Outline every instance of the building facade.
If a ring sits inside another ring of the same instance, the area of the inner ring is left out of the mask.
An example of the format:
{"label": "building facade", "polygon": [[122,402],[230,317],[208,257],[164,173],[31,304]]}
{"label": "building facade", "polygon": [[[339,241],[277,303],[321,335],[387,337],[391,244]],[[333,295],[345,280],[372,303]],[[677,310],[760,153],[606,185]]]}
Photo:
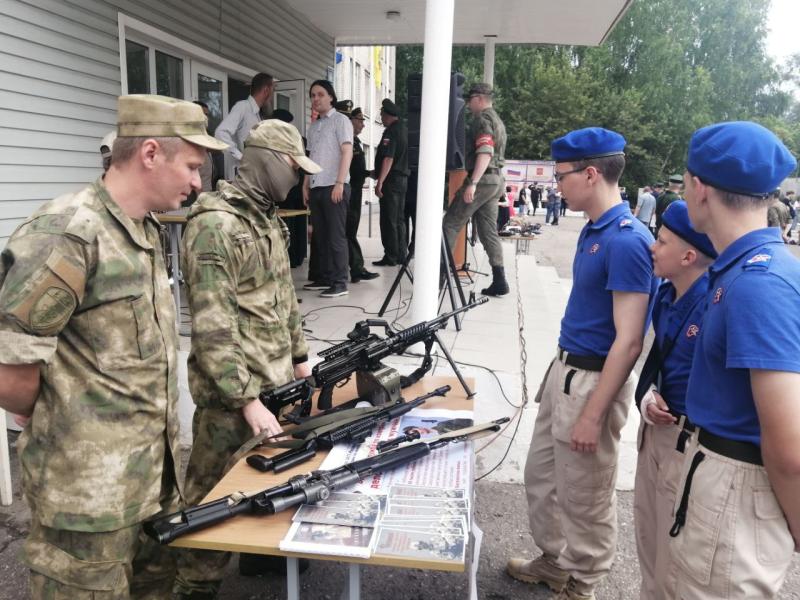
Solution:
{"label": "building facade", "polygon": [[192,0],[5,0],[0,3],[0,249],[17,226],[42,203],[61,194],[80,189],[101,174],[99,140],[116,126],[116,96],[126,93],[156,93],[208,103],[211,110],[209,128],[211,132],[236,100],[248,97],[250,77],[261,70],[279,78],[273,106],[290,109],[296,116],[295,123],[303,132],[309,117],[308,85],[312,80],[334,76],[335,40],[285,3],[277,0]]}

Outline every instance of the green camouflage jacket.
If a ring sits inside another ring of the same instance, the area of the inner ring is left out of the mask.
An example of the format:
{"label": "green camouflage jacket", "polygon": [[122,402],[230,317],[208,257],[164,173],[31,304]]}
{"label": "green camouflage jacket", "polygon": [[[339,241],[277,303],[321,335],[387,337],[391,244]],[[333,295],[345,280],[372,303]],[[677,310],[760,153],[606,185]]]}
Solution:
{"label": "green camouflage jacket", "polygon": [[495,183],[502,178],[502,173],[499,172],[505,164],[505,152],[507,141],[505,126],[493,108],[489,107],[472,117],[466,138],[465,161],[466,170],[471,171],[474,167],[477,154],[488,153],[491,157],[487,170],[494,169],[495,173],[487,172],[480,182],[489,183]]}
{"label": "green camouflage jacket", "polygon": [[277,216],[274,207],[266,211],[231,184],[221,181],[217,192],[202,194],[190,210],[182,242],[183,273],[187,287],[192,317],[192,347],[188,363],[190,392],[197,407],[236,410],[258,397],[259,391],[281,385],[293,379],[293,364],[307,360],[308,349],[302,329],[301,318],[291,276],[287,249],[288,235],[285,225]]}
{"label": "green camouflage jacket", "polygon": [[82,531],[108,531],[130,526],[158,512],[165,455],[171,451],[174,472],[166,474],[176,480],[180,467],[177,447],[179,430],[175,315],[159,237],[160,225],[150,216],[138,223],[124,214],[100,181],[77,193],[65,195],[43,205],[14,233],[3,252],[0,279],[0,364],[41,364],[40,389],[30,424],[23,430],[19,444],[24,490],[35,518],[48,527]]}

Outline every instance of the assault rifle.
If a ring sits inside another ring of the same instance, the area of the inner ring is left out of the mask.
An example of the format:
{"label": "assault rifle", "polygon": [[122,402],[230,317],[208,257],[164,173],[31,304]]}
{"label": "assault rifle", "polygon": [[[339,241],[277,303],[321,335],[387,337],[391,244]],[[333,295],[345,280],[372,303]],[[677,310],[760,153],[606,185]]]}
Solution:
{"label": "assault rifle", "polygon": [[[395,332],[385,320],[371,319],[358,322],[351,332],[347,334],[348,340],[318,353],[324,359],[311,370],[315,387],[320,388],[317,407],[323,410],[331,408],[333,390],[335,385],[356,373],[360,398],[370,398],[373,404],[381,404],[399,398],[399,388],[408,386],[419,380],[432,366],[431,350],[434,342],[438,343],[469,397],[474,396],[445,346],[438,337],[438,331],[446,326],[449,319],[488,301],[485,296],[451,312]],[[401,379],[395,370],[381,363],[382,359],[394,354],[400,355],[413,345],[420,342],[425,344],[425,353],[422,365],[406,378]],[[371,332],[371,327],[384,327],[384,339]]]}
{"label": "assault rifle", "polygon": [[248,465],[262,472],[266,472],[271,470],[275,473],[280,473],[313,458],[319,449],[329,450],[337,443],[363,442],[378,424],[388,421],[407,413],[422,404],[429,398],[436,396],[443,396],[452,389],[448,384],[421,396],[409,402],[399,402],[383,408],[367,415],[342,424],[322,433],[312,433],[305,439],[302,434],[292,436],[306,440],[300,447],[291,449],[271,457],[255,454],[248,456],[246,460]]}
{"label": "assault rifle", "polygon": [[264,490],[249,492],[237,492],[218,500],[185,509],[166,516],[147,521],[142,525],[146,534],[161,544],[167,544],[182,536],[211,526],[240,514],[271,515],[307,503],[315,503],[327,499],[331,492],[348,487],[369,476],[391,470],[429,455],[432,451],[448,444],[467,441],[500,429],[500,425],[509,419],[505,418],[495,421],[415,441],[390,451],[347,464],[331,470],[317,471],[293,477],[283,484]]}

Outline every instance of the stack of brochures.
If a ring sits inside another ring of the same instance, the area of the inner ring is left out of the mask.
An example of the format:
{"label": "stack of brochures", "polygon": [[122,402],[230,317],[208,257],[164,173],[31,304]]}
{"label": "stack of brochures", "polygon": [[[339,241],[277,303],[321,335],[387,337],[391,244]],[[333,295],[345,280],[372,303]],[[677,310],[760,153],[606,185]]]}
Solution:
{"label": "stack of brochures", "polygon": [[465,489],[392,484],[387,495],[335,492],[326,500],[314,505],[302,505],[294,516],[292,526],[280,544],[282,550],[296,552],[367,558],[373,553],[383,555],[417,559],[464,563],[469,530],[470,504]]}
{"label": "stack of brochures", "polygon": [[279,544],[280,549],[293,552],[321,554],[369,558],[374,541],[374,532],[381,513],[381,501],[383,497],[354,493],[333,492],[326,500],[314,505],[301,505],[293,518],[293,523],[284,539]]}
{"label": "stack of brochures", "polygon": [[375,537],[374,553],[407,558],[464,563],[469,530],[470,506],[464,489],[454,488],[426,487],[395,484],[390,488],[385,512],[379,522]]}

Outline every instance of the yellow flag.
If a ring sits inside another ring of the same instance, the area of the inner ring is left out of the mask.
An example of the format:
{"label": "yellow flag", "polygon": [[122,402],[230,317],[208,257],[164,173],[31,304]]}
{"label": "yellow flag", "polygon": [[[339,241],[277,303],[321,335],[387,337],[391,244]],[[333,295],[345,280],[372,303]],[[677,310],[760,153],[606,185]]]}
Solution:
{"label": "yellow flag", "polygon": [[376,47],[373,47],[374,77],[374,81],[377,89],[380,90],[381,88],[382,76],[381,55],[382,47]]}

